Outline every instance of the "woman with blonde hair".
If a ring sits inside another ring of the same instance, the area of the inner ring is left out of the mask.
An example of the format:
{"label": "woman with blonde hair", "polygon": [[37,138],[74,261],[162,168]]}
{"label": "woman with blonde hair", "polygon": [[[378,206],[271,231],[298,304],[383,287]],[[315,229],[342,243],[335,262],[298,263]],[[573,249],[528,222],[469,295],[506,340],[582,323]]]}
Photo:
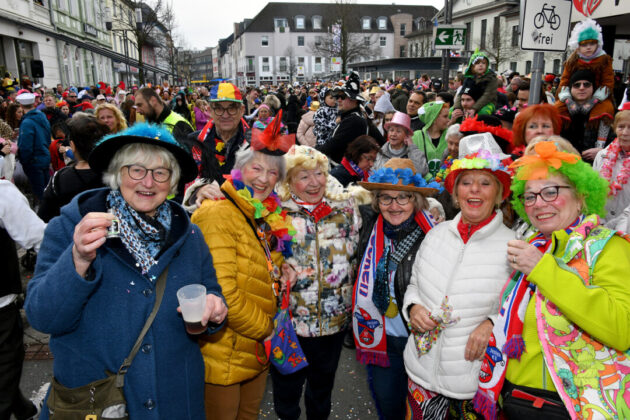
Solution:
{"label": "woman with blonde hair", "polygon": [[110,134],[114,134],[119,132],[127,128],[127,123],[125,118],[123,114],[119,108],[112,104],[104,103],[97,106],[94,113],[97,119],[109,127]]}
{"label": "woman with blonde hair", "polygon": [[308,146],[296,145],[291,148],[285,156],[287,177],[278,188],[283,210],[291,217],[296,233],[293,237],[293,255],[286,258],[286,262],[296,269],[297,279],[291,290],[290,306],[293,316],[293,323],[298,339],[309,365],[305,368],[289,375],[283,375],[272,366],[271,373],[274,392],[274,407],[279,419],[296,419],[300,417],[300,401],[303,387],[306,382],[305,400],[306,418],[326,418],[330,415],[332,390],[346,330],[351,320],[353,268],[359,236],[360,220],[359,211],[355,200],[328,171],[329,161],[324,154]]}

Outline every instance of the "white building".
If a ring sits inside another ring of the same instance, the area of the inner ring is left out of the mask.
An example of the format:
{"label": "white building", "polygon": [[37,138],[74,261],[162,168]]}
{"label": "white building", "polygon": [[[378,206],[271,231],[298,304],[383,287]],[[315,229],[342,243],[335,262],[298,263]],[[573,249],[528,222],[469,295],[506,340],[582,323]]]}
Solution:
{"label": "white building", "polygon": [[[47,2],[30,0],[0,0],[0,72],[3,77],[5,72],[9,72],[11,76],[19,78],[27,76],[35,82],[39,82],[46,86],[52,87],[61,80],[59,69],[60,63],[51,17]],[[34,78],[31,65],[33,60],[41,60],[44,64],[44,78]]]}
{"label": "white building", "polygon": [[[332,66],[332,56],[316,52],[314,46],[327,38],[329,33],[339,31],[336,5],[325,3],[268,3],[254,18],[235,25],[234,34],[219,43],[219,73],[221,77],[233,79],[238,85],[276,84],[282,82],[309,80],[324,77],[341,70]],[[394,58],[406,55],[405,34],[412,30],[413,24],[419,19],[429,19],[438,11],[431,6],[370,5],[358,4],[349,4],[351,16],[346,22],[347,30],[353,39],[365,45],[366,58]],[[228,43],[224,48],[221,43]]]}

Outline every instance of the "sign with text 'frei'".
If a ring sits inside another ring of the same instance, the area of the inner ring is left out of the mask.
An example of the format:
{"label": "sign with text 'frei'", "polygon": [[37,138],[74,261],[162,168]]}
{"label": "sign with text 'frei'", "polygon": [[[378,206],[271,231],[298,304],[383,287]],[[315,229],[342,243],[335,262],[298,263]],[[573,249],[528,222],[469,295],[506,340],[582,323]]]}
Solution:
{"label": "sign with text 'frei'", "polygon": [[570,33],[571,22],[572,0],[521,0],[525,4],[521,9],[523,14],[522,18],[521,43],[521,48],[525,50],[550,51],[565,51]]}
{"label": "sign with text 'frei'", "polygon": [[440,25],[434,28],[434,49],[454,49],[456,50],[463,49],[465,45],[466,33],[466,26],[448,25]]}

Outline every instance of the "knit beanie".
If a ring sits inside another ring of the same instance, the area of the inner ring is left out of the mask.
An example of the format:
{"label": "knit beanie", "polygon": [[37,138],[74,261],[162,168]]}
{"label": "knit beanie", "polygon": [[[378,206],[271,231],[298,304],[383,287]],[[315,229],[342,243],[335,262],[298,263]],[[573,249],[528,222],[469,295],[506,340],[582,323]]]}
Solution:
{"label": "knit beanie", "polygon": [[593,72],[587,69],[582,69],[576,71],[571,75],[569,84],[572,86],[575,82],[582,80],[585,80],[591,82],[591,84],[595,85],[595,76]]}

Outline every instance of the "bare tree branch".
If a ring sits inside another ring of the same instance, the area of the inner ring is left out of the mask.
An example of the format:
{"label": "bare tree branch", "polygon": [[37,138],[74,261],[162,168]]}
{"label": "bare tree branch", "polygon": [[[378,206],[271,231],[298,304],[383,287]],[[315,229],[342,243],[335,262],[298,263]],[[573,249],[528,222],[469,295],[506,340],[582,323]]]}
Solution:
{"label": "bare tree branch", "polygon": [[370,35],[366,43],[366,34],[349,32],[350,22],[359,18],[356,14],[356,9],[352,0],[335,0],[335,4],[333,16],[336,16],[336,21],[328,28],[328,32],[323,35],[320,41],[310,43],[309,48],[312,53],[318,55],[325,57],[341,57],[342,63],[342,73],[346,73],[347,65],[351,62],[361,59],[368,59],[376,57],[381,53],[377,43],[372,39],[373,35]]}

